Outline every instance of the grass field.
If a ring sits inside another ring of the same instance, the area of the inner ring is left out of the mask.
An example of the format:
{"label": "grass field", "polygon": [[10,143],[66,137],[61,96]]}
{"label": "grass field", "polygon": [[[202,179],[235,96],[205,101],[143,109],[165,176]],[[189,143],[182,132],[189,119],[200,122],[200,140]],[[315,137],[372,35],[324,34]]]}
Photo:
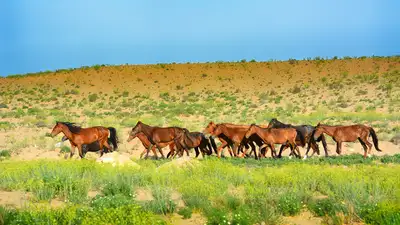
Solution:
{"label": "grass field", "polygon": [[[127,224],[344,224],[400,224],[400,201],[400,147],[389,141],[400,132],[400,56],[374,57],[293,60],[261,62],[254,61],[147,65],[125,65],[115,66],[103,65],[12,76],[0,80],[0,224],[110,224],[114,223]],[[383,153],[365,160],[352,153],[362,153],[359,143],[344,145],[345,156],[335,157],[333,141],[328,137],[331,158],[312,158],[306,161],[285,159],[280,160],[226,159],[217,160],[213,156],[205,159],[151,160],[138,160],[138,154],[143,148],[137,141],[126,143],[128,132],[139,120],[153,125],[185,127],[193,131],[202,131],[209,121],[245,124],[266,124],[273,116],[286,123],[301,124],[344,124],[361,123],[375,127]],[[54,146],[62,136],[53,139],[46,136],[56,121],[77,122],[83,126],[103,125],[116,127],[121,141],[119,152],[128,156],[135,162],[133,166],[117,167],[96,163],[91,156],[86,160],[64,160],[62,155],[70,150],[68,144],[61,149]]]}
{"label": "grass field", "polygon": [[[31,202],[20,211],[1,209],[2,220],[9,224],[52,223],[57,220],[59,224],[108,224],[118,220],[127,224],[151,224],[171,222],[169,216],[177,213],[188,219],[194,214],[201,214],[209,224],[259,224],[263,222],[270,224],[285,223],[286,218],[298,215],[302,212],[309,211],[316,217],[321,217],[321,222],[329,224],[356,223],[362,222],[374,224],[398,224],[400,220],[400,178],[399,171],[400,155],[362,159],[361,154],[339,158],[317,158],[306,161],[296,160],[265,160],[261,161],[237,159],[220,160],[213,158],[202,160],[190,160],[183,164],[177,164],[172,161],[137,161],[138,167],[114,167],[107,165],[100,165],[92,161],[31,161],[19,163],[3,162],[0,166],[1,173],[0,186],[3,190],[20,190],[32,193]],[[38,204],[42,202],[50,202],[54,197],[63,202],[63,206],[51,209],[48,204]],[[151,198],[140,199],[136,197],[146,192]],[[96,192],[95,196],[88,197],[88,192]]]}

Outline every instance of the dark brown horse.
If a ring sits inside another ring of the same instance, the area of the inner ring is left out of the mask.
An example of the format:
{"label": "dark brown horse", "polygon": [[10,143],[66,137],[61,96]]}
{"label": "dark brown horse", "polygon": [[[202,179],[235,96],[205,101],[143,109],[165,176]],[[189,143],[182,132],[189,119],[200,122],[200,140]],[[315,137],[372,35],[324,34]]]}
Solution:
{"label": "dark brown horse", "polygon": [[[177,136],[177,135],[184,132],[182,128],[176,127],[164,127],[150,126],[145,124],[140,121],[139,121],[131,131],[129,136],[135,136],[140,133],[143,133],[147,138],[149,140],[150,144],[147,149],[148,149],[146,156],[147,159],[149,152],[153,147],[154,146],[156,146],[161,153],[161,148],[167,146],[164,144],[172,143]],[[163,154],[163,158],[165,158]]]}
{"label": "dark brown horse", "polygon": [[[142,133],[138,133],[134,136],[129,135],[127,142],[129,142],[135,138],[138,137],[145,149],[144,150],[140,155],[140,159],[142,159],[143,155],[149,151],[150,150],[148,150],[151,144],[146,135]],[[175,148],[175,145],[173,141],[166,143],[162,143],[160,144],[161,148],[163,148],[167,146],[169,146],[170,150],[170,152],[173,152]],[[154,144],[153,146],[151,149],[151,150],[155,156],[156,159],[158,159],[157,153],[155,148],[157,147]],[[161,154],[163,158],[165,158],[163,153],[162,150],[159,149],[160,153]],[[146,154],[146,159],[148,155],[149,154]]]}
{"label": "dark brown horse", "polygon": [[[292,128],[296,129],[297,133],[296,142],[297,146],[304,147],[306,147],[306,143],[307,145],[307,150],[304,158],[307,158],[310,148],[314,149],[313,150],[311,157],[316,153],[319,155],[320,154],[319,147],[317,142],[322,142],[324,148],[325,154],[325,156],[328,156],[328,150],[326,140],[324,135],[321,135],[318,139],[314,139],[312,135],[315,129],[315,127],[310,125],[298,125],[286,124],[279,121],[275,118],[272,118],[268,125],[268,128]],[[282,145],[280,149],[278,157],[281,157],[282,152],[288,147],[290,147],[286,145]],[[304,141],[301,140],[304,139]]]}
{"label": "dark brown horse", "polygon": [[[195,147],[196,157],[197,158],[199,154],[199,149],[202,154],[202,155],[204,159],[205,154],[210,155],[212,154],[212,147],[209,140],[206,137],[203,133],[199,132],[190,132],[186,129],[184,129],[184,132],[178,135],[175,139],[175,144],[177,147],[177,152],[173,157],[179,152],[183,153],[185,149],[187,153],[189,151],[188,150]],[[169,152],[168,155],[170,154]]]}
{"label": "dark brown horse", "polygon": [[378,139],[376,134],[373,128],[371,127],[360,124],[345,126],[334,126],[324,125],[319,123],[316,127],[315,131],[313,135],[316,140],[324,133],[332,137],[335,142],[337,143],[337,147],[336,151],[340,156],[342,147],[342,142],[354,142],[358,139],[364,149],[364,158],[368,157],[367,156],[367,150],[369,155],[371,154],[372,144],[368,141],[368,137],[372,135],[373,142],[376,150],[380,152],[382,151],[378,146]]}
{"label": "dark brown horse", "polygon": [[[250,126],[246,125],[238,125],[226,123],[215,124],[211,121],[207,127],[206,126],[205,132],[207,132],[214,136],[220,137],[222,133],[233,145],[233,154],[235,157],[238,156],[238,149],[245,146],[247,150],[249,145],[254,153],[256,159],[258,159],[258,155],[254,143],[256,143],[260,148],[263,144],[262,140],[256,135],[246,138],[245,135]],[[218,157],[221,157],[222,145],[217,149]],[[240,156],[242,157],[247,152],[245,152]]]}
{"label": "dark brown horse", "polygon": [[252,124],[245,134],[245,137],[248,138],[255,134],[263,140],[264,144],[268,146],[271,150],[271,155],[273,158],[276,153],[274,145],[275,144],[289,145],[292,151],[292,154],[294,149],[296,150],[299,157],[301,157],[300,152],[296,144],[296,139],[297,133],[296,129],[292,128],[277,128],[279,129],[271,128],[263,128],[254,124]]}
{"label": "dark brown horse", "polygon": [[52,131],[50,135],[53,137],[57,135],[62,132],[66,136],[70,142],[71,146],[70,159],[74,155],[75,151],[75,147],[77,147],[79,152],[79,156],[83,159],[82,145],[89,144],[98,141],[99,145],[100,152],[100,156],[104,155],[103,154],[103,145],[110,151],[112,150],[107,140],[109,135],[114,148],[115,149],[119,148],[117,143],[118,141],[115,128],[108,128],[100,126],[86,128],[82,128],[77,126],[73,123],[67,122],[57,122]]}

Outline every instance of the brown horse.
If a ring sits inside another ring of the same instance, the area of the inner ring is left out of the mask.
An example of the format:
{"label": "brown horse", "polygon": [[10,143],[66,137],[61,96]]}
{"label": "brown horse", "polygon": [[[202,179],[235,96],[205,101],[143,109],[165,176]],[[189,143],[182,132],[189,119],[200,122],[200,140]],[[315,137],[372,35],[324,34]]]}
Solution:
{"label": "brown horse", "polygon": [[[147,138],[150,143],[150,144],[147,149],[148,149],[146,156],[147,159],[149,152],[153,147],[154,146],[156,146],[161,153],[161,148],[164,147],[170,143],[173,142],[177,135],[184,132],[182,128],[176,127],[164,127],[150,126],[141,122],[142,121],[138,121],[134,128],[133,127],[130,133],[130,136],[135,136],[140,133],[143,133]],[[162,154],[163,158],[166,158],[163,156]]]}
{"label": "brown horse", "polygon": [[358,139],[364,149],[364,158],[368,157],[367,156],[367,150],[369,155],[371,154],[372,144],[368,141],[368,137],[372,135],[373,142],[376,150],[380,152],[382,151],[378,146],[378,139],[376,134],[373,128],[371,127],[360,124],[345,126],[334,126],[324,125],[319,123],[316,127],[314,134],[314,138],[317,139],[324,133],[332,137],[335,142],[337,143],[337,147],[336,151],[340,156],[341,152],[342,146],[341,147],[342,142],[354,142]]}
{"label": "brown horse", "polygon": [[[253,142],[255,142],[259,147],[263,145],[262,140],[258,136],[254,135],[248,138],[244,137],[249,127],[248,125],[238,125],[226,123],[215,124],[211,121],[207,127],[206,126],[205,132],[207,132],[214,136],[220,137],[223,134],[233,145],[233,155],[238,156],[238,150],[245,146],[247,150],[249,145],[254,153],[256,159],[258,159],[258,154],[257,154],[255,146]],[[220,157],[224,142],[217,150],[218,157]],[[243,157],[246,151],[240,156]]]}
{"label": "brown horse", "polygon": [[[179,152],[183,153],[185,149],[187,153],[189,149],[194,148],[196,153],[196,158],[198,157],[199,153],[199,148],[202,155],[204,159],[205,154],[210,155],[212,154],[212,147],[210,143],[209,139],[207,139],[203,133],[199,132],[190,132],[186,129],[184,129],[184,133],[179,134],[175,139],[175,144],[177,147],[177,152],[173,157]],[[168,155],[170,154],[169,152]]]}
{"label": "brown horse", "polygon": [[274,145],[275,144],[289,145],[293,154],[293,149],[296,149],[298,156],[301,157],[299,149],[297,145],[296,144],[296,139],[297,133],[296,129],[292,128],[281,128],[277,129],[273,128],[263,128],[254,124],[252,124],[245,134],[245,137],[248,138],[252,135],[256,134],[258,136],[263,140],[264,144],[271,148],[271,155],[273,158],[276,153]]}
{"label": "brown horse", "polygon": [[[151,144],[146,135],[142,133],[139,133],[134,136],[129,135],[127,142],[129,142],[135,138],[138,137],[145,149],[144,150],[140,155],[140,159],[142,159],[143,155],[148,152],[149,147]],[[169,146],[170,150],[170,152],[173,152],[175,148],[175,145],[173,141],[172,142],[166,143],[162,143],[160,144],[161,148],[163,148],[167,146]],[[154,144],[153,147],[151,149],[157,160],[158,158],[157,153],[155,149],[156,147]],[[163,153],[162,150],[159,150],[163,158],[165,158]],[[146,158],[147,156],[149,154],[146,154]]]}
{"label": "brown horse", "polygon": [[[304,147],[306,147],[306,143],[307,145],[307,150],[304,158],[307,158],[310,148],[314,149],[313,150],[311,157],[316,153],[319,155],[320,154],[319,147],[317,142],[322,142],[325,152],[325,156],[328,156],[328,150],[326,141],[324,135],[321,135],[319,139],[314,139],[312,135],[315,129],[315,127],[310,125],[298,125],[286,124],[279,121],[275,118],[272,118],[268,125],[268,128],[292,128],[296,129],[297,133],[296,142],[297,146]],[[279,152],[278,157],[281,157],[282,151],[283,151],[290,146],[284,145],[282,145]]]}
{"label": "brown horse", "polygon": [[74,155],[75,151],[75,147],[77,147],[79,152],[79,156],[83,159],[82,145],[89,144],[98,141],[100,153],[101,157],[103,154],[103,145],[111,152],[111,148],[108,142],[108,138],[109,134],[114,149],[118,148],[117,144],[118,140],[115,128],[108,128],[100,126],[86,128],[82,128],[77,126],[73,123],[67,122],[56,122],[56,124],[52,130],[50,136],[54,137],[55,136],[62,132],[66,136],[70,142],[71,146],[70,159]]}
{"label": "brown horse", "polygon": [[[215,152],[218,156],[218,152],[222,152],[222,149],[227,148],[228,148],[228,151],[231,157],[233,157],[233,151],[232,153],[233,144],[232,140],[230,140],[227,136],[223,134],[216,135],[221,144],[217,149],[213,149],[217,152]],[[216,129],[217,126],[218,125],[211,121],[204,130],[204,134],[212,134],[215,129]]]}

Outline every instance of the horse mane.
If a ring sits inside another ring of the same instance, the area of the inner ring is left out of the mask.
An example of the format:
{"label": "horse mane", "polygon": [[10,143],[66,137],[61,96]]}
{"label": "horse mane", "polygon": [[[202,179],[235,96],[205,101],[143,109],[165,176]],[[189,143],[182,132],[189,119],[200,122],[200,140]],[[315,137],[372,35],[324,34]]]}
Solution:
{"label": "horse mane", "polygon": [[79,133],[82,128],[81,127],[76,125],[76,123],[66,122],[57,122],[63,124],[68,127],[68,128],[71,132],[76,134]]}

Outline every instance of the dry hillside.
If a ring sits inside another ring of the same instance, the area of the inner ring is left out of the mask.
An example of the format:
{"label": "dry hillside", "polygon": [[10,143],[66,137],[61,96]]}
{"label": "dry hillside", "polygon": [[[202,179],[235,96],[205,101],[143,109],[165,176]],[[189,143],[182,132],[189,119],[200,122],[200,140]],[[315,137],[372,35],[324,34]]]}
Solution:
{"label": "dry hillside", "polygon": [[54,124],[56,120],[77,122],[85,126],[98,125],[113,126],[117,128],[122,140],[126,140],[126,132],[139,120],[152,124],[185,126],[193,130],[201,130],[210,120],[240,123],[267,123],[270,118],[275,117],[287,122],[315,124],[320,121],[332,124],[366,123],[377,127],[379,138],[388,140],[400,131],[400,56],[386,57],[331,59],[298,60],[261,62],[225,62],[186,64],[128,65],[112,66],[102,65],[24,75],[17,75],[0,79],[0,141],[0,149],[17,150],[27,148],[54,149],[54,141],[44,136]]}

